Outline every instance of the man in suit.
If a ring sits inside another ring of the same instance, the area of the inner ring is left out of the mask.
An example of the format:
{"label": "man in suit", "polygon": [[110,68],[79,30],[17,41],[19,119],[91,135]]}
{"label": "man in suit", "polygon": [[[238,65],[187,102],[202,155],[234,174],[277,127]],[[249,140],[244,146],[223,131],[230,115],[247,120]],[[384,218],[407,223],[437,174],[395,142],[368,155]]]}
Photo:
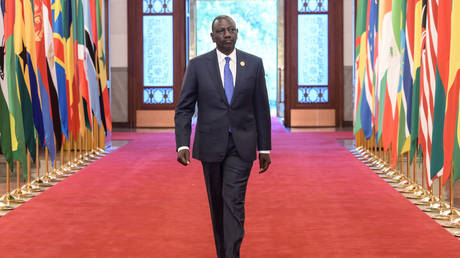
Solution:
{"label": "man in suit", "polygon": [[263,64],[260,58],[239,50],[235,49],[238,31],[232,17],[222,15],[215,18],[212,24],[211,38],[216,45],[216,49],[190,60],[185,75],[175,115],[176,148],[178,152],[177,161],[186,166],[190,163],[190,152],[191,120],[195,110],[195,103],[199,106],[193,150],[193,158],[200,160],[202,163],[210,208],[216,248],[218,257],[239,257],[240,246],[244,236],[244,204],[248,178],[258,149],[259,157],[260,173],[266,172],[270,164],[271,134],[271,120]]}

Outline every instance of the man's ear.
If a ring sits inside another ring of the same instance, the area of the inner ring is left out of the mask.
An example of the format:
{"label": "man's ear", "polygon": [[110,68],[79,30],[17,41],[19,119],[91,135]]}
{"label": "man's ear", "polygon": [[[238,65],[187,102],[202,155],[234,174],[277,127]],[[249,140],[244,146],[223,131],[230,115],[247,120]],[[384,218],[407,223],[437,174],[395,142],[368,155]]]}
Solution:
{"label": "man's ear", "polygon": [[211,31],[210,35],[213,42],[214,44],[216,42],[214,36],[214,35]]}

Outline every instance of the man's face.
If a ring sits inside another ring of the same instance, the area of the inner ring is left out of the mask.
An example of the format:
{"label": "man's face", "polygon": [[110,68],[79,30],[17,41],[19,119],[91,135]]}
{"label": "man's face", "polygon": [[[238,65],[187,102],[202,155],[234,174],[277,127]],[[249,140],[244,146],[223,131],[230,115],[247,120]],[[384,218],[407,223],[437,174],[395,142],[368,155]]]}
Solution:
{"label": "man's face", "polygon": [[236,28],[235,24],[233,20],[222,18],[224,19],[219,19],[214,22],[213,27],[213,32],[211,33],[211,37],[216,46],[218,50],[227,55],[228,55],[234,50],[237,39],[238,30]]}

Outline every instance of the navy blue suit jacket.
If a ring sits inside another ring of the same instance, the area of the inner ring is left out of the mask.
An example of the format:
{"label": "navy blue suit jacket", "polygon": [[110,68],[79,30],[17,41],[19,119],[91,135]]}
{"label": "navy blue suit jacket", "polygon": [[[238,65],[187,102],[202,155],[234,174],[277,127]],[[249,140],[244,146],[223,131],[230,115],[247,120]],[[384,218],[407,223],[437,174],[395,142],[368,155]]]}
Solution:
{"label": "navy blue suit jacket", "polygon": [[261,58],[255,56],[236,49],[236,61],[237,69],[233,96],[230,104],[228,104],[219,70],[216,49],[190,60],[185,75],[175,114],[176,149],[182,146],[190,146],[191,126],[191,119],[195,110],[195,104],[198,104],[198,115],[192,157],[205,162],[221,162],[225,157],[229,134],[227,129],[231,127],[232,136],[238,153],[243,160],[252,161],[256,159],[256,150],[271,150],[271,124],[270,111],[266,86],[264,68]]}

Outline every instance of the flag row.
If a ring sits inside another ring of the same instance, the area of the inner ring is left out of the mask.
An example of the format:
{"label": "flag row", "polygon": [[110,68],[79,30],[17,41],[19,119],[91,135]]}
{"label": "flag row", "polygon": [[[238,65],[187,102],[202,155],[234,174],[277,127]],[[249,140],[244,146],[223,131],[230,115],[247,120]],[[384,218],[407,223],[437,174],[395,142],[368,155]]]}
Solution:
{"label": "flag row", "polygon": [[77,140],[88,130],[92,130],[93,119],[107,131],[111,131],[110,97],[107,82],[104,30],[104,0],[0,0],[1,7],[0,18],[0,81],[1,85],[0,98],[0,148],[6,159],[11,165],[14,160],[25,163],[27,149],[35,158],[36,141],[43,148],[48,148],[53,163],[55,159],[56,147],[60,148],[65,137],[66,141]]}
{"label": "flag row", "polygon": [[393,167],[400,154],[410,153],[411,162],[417,153],[422,159],[427,182],[430,187],[434,179],[441,178],[444,186],[453,170],[453,182],[460,177],[460,117],[459,107],[460,65],[460,0],[357,0],[355,39],[354,102],[354,133],[362,131],[367,139],[374,139],[386,150],[391,150]]}

